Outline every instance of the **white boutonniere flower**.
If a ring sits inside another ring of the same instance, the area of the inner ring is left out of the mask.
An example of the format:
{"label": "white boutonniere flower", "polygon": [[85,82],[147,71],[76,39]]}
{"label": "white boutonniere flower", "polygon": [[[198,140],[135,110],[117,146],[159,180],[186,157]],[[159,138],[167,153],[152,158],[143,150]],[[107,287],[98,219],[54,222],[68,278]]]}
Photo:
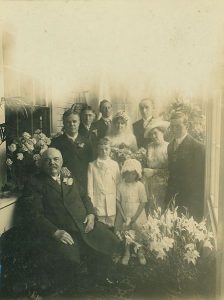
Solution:
{"label": "white boutonniere flower", "polygon": [[64,183],[69,186],[71,186],[73,183],[73,178],[69,177],[64,177],[63,179],[63,183]]}
{"label": "white boutonniere flower", "polygon": [[92,130],[92,134],[93,132],[97,137],[98,134],[97,129],[93,129],[95,130]]}
{"label": "white boutonniere flower", "polygon": [[86,143],[81,142],[83,143],[78,143],[78,147],[83,148],[84,148],[85,144]]}

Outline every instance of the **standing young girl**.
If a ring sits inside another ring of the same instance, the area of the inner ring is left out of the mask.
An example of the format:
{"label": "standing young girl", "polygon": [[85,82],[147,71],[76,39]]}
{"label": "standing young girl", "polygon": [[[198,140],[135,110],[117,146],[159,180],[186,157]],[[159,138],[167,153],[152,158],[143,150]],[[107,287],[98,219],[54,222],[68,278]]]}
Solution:
{"label": "standing young girl", "polygon": [[[144,186],[139,180],[142,174],[142,169],[141,165],[137,160],[133,159],[129,159],[125,161],[121,171],[121,174],[123,179],[121,183],[119,184],[117,194],[117,211],[118,209],[115,225],[115,231],[118,232],[123,229],[134,229],[136,236],[140,235],[141,230],[141,226],[147,222],[147,219],[144,207],[147,201],[146,191]],[[126,246],[124,255],[121,261],[122,265],[128,265],[130,257],[130,245],[127,244]],[[146,261],[143,250],[144,249],[140,248],[137,253],[139,260],[140,264],[145,265]]]}

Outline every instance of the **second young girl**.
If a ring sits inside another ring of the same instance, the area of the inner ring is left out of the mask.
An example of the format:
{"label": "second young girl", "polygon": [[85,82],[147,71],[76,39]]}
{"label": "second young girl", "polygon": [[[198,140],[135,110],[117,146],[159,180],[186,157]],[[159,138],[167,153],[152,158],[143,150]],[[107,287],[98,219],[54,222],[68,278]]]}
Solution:
{"label": "second young girl", "polygon": [[[121,171],[122,178],[123,178],[122,182],[118,185],[117,196],[117,213],[115,225],[115,231],[119,233],[120,230],[129,229],[135,230],[136,237],[140,240],[141,226],[147,222],[147,219],[144,207],[147,201],[147,198],[145,188],[142,182],[138,181],[141,177],[142,173],[142,169],[141,165],[137,160],[133,159],[129,159],[125,161]],[[125,252],[121,262],[124,265],[128,265],[130,257],[130,245],[126,244]],[[144,249],[140,248],[137,253],[139,260],[140,264],[145,265],[146,261],[143,250]]]}

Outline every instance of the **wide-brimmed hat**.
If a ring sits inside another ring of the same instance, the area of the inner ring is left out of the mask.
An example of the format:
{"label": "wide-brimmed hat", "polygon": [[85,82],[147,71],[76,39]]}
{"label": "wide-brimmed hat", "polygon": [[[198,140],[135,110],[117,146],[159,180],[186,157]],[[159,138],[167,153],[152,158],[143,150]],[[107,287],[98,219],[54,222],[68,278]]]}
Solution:
{"label": "wide-brimmed hat", "polygon": [[169,126],[170,124],[170,122],[162,120],[163,119],[156,118],[158,119],[153,119],[149,124],[146,129],[144,135],[145,138],[148,137],[152,129],[156,128],[160,128],[165,131]]}

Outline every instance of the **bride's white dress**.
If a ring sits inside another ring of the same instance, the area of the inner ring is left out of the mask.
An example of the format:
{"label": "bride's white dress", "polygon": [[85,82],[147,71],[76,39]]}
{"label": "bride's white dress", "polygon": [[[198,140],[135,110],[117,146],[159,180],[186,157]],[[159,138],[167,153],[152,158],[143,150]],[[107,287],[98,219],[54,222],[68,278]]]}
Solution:
{"label": "bride's white dress", "polygon": [[125,132],[123,133],[109,136],[109,137],[111,141],[111,146],[114,147],[124,147],[128,148],[133,151],[136,151],[137,149],[137,144],[136,139],[134,135],[135,134]]}

